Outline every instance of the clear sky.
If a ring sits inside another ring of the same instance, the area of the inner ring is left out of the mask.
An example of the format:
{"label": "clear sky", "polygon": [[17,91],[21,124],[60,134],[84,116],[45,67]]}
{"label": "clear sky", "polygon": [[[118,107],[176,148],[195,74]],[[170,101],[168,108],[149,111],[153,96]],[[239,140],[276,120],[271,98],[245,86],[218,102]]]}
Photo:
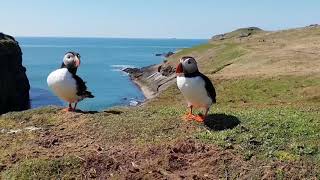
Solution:
{"label": "clear sky", "polygon": [[61,36],[84,37],[118,37],[141,38],[209,38],[213,35],[230,31],[240,27],[255,26],[268,30],[276,30],[303,26],[315,23],[320,23],[320,0],[206,0],[1,0],[0,5],[0,15],[1,19],[0,30],[5,33],[16,36]]}

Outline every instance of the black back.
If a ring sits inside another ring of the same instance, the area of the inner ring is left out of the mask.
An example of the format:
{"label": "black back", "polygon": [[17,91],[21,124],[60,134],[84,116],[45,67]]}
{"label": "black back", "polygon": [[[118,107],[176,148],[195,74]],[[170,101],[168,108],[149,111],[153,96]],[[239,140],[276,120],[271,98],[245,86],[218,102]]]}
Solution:
{"label": "black back", "polygon": [[184,74],[186,78],[190,78],[194,77],[199,76],[205,81],[205,88],[207,92],[209,97],[211,98],[213,103],[216,103],[216,92],[214,87],[212,83],[208,77],[198,71],[197,72]]}
{"label": "black back", "polygon": [[91,92],[87,91],[87,86],[84,84],[87,83],[83,81],[80,77],[75,74],[72,73],[72,77],[76,80],[77,90],[77,95],[80,96],[84,97],[85,98],[94,98],[94,97]]}

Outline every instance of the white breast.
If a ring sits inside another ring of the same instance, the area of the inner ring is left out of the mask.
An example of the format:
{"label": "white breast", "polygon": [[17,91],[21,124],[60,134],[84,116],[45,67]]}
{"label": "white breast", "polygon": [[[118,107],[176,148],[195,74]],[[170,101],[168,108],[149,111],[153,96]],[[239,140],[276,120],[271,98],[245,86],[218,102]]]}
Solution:
{"label": "white breast", "polygon": [[212,99],[209,97],[207,92],[205,88],[205,82],[202,78],[197,76],[197,77],[188,78],[184,77],[179,77],[178,75],[177,80],[177,85],[180,90],[190,106],[191,105],[198,107],[210,107],[212,104]]}
{"label": "white breast", "polygon": [[65,68],[60,68],[62,69],[59,69],[50,73],[47,79],[47,83],[48,85],[57,96],[61,99],[70,103],[79,102],[77,101],[81,98],[75,93],[77,93],[76,82],[71,73]]}

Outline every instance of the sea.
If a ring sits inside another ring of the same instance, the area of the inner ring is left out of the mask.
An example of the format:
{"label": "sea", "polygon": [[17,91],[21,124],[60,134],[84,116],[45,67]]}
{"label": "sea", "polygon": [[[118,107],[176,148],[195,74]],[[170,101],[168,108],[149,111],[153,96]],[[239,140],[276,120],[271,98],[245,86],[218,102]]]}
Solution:
{"label": "sea", "polygon": [[137,39],[115,38],[85,38],[39,37],[18,37],[17,40],[23,52],[23,64],[27,70],[27,74],[31,87],[31,102],[32,108],[36,108],[50,105],[65,106],[66,103],[57,98],[50,90],[47,85],[46,79],[50,72],[60,68],[64,54],[68,51],[74,51],[80,53],[81,57],[81,64],[77,73],[83,80],[87,82],[88,89],[96,96],[92,99],[86,99],[78,104],[78,108],[85,110],[100,111],[113,106],[118,106],[136,104],[135,102],[142,102],[145,98],[139,88],[129,79],[128,75],[120,70],[129,67],[135,67],[139,68],[160,63],[165,59],[154,55],[164,53],[171,51],[173,52],[201,44],[207,41],[203,39]]}

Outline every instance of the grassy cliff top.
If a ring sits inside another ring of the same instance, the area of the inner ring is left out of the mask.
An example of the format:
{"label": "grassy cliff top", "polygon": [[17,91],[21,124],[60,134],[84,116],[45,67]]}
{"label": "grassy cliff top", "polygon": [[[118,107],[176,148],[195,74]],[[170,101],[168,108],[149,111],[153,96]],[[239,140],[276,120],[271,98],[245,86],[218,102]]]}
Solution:
{"label": "grassy cliff top", "polygon": [[207,44],[183,50],[171,57],[168,62],[175,66],[181,56],[190,55],[196,57],[201,71],[213,81],[217,90],[217,104],[212,107],[209,118],[203,124],[182,121],[181,117],[186,111],[186,105],[178,89],[173,85],[143,106],[134,108],[116,107],[103,112],[63,113],[58,107],[49,107],[21,112],[10,113],[0,116],[0,173],[4,179],[43,178],[131,178],[136,179],[141,177],[153,179],[166,178],[172,179],[183,178],[203,178],[220,179],[224,178],[283,179],[319,178],[320,148],[320,27],[309,27],[275,32],[258,31],[245,37],[231,36],[222,40],[212,40]]}

